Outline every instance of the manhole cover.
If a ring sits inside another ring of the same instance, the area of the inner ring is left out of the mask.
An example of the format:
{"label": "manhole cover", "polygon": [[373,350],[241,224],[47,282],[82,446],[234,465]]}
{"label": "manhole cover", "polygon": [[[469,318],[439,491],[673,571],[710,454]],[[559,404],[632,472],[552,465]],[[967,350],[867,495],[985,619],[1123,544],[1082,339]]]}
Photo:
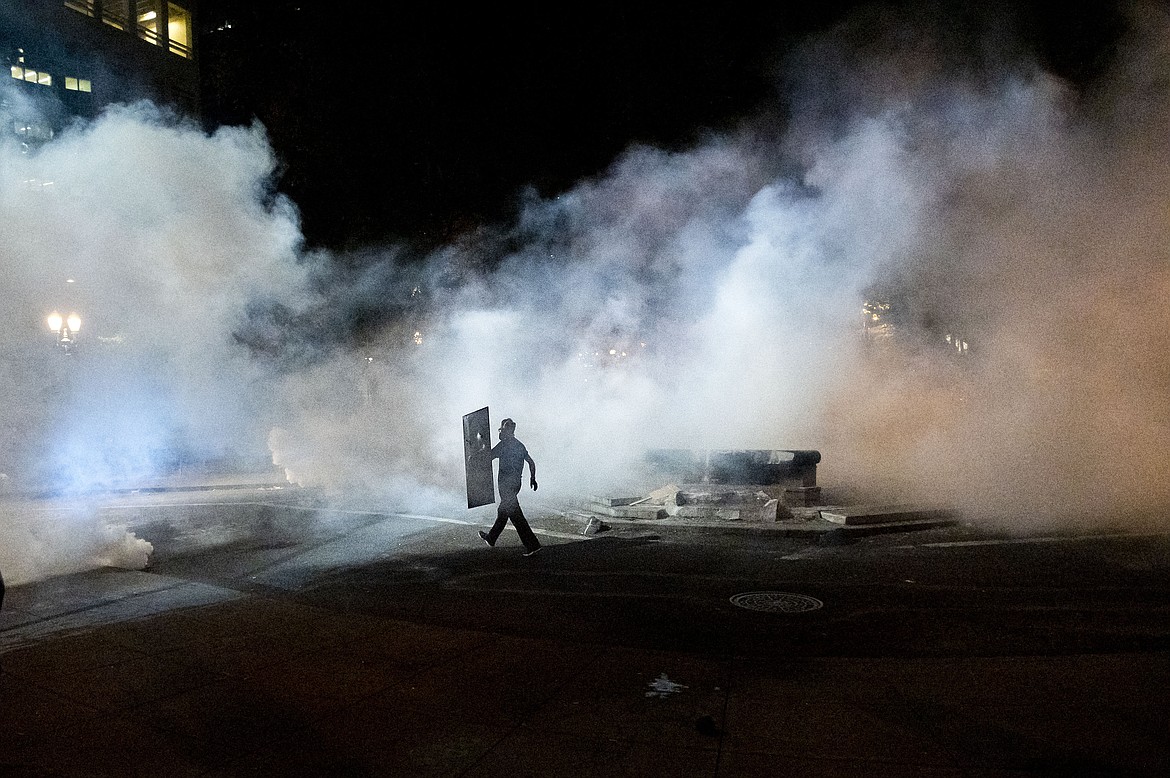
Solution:
{"label": "manhole cover", "polygon": [[794,613],[805,612],[819,609],[823,606],[823,602],[815,598],[799,594],[769,591],[761,591],[736,594],[729,599],[736,606],[750,610],[767,612],[784,613]]}

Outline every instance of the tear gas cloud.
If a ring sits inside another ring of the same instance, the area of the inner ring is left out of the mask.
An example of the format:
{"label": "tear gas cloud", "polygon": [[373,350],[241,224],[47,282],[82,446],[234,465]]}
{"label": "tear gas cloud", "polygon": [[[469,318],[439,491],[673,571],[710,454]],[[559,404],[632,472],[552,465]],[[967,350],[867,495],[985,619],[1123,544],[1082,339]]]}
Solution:
{"label": "tear gas cloud", "polygon": [[[550,198],[528,193],[514,223],[482,228],[421,259],[398,246],[351,261],[301,249],[295,207],[272,192],[274,161],[261,127],[225,128],[208,135],[145,106],[117,108],[25,157],[9,146],[0,153],[0,256],[5,274],[2,468],[12,482],[48,473],[81,485],[130,468],[157,467],[157,452],[180,439],[216,453],[267,448],[293,481],[403,510],[461,510],[463,480],[459,418],[487,404],[495,421],[510,415],[537,462],[546,500],[638,484],[638,458],[648,448],[814,448],[822,451],[821,482],[873,498],[959,506],[971,516],[1030,524],[1093,520],[1105,525],[1165,507],[1170,372],[1163,336],[1170,326],[1168,98],[1170,19],[1142,8],[1114,73],[1078,89],[1013,54],[967,66],[923,34],[869,34],[858,47],[849,24],[802,47],[789,69],[790,116],[782,132],[767,118],[747,118],[740,130],[676,151],[633,146],[608,171]],[[96,333],[111,337],[102,357],[53,361],[38,328],[64,278],[74,276]],[[879,325],[861,315],[866,302],[888,303]]]}
{"label": "tear gas cloud", "polygon": [[[249,302],[274,299],[290,306],[304,306],[310,297],[297,256],[300,238],[294,209],[268,189],[275,160],[260,129],[224,128],[210,137],[149,105],[115,107],[93,124],[71,128],[33,154],[22,154],[14,141],[0,147],[0,254],[5,296],[0,312],[0,489],[12,497],[48,489],[81,495],[106,486],[141,483],[169,465],[183,441],[189,457],[245,456],[262,448],[272,420],[266,417],[268,371],[233,344],[233,330]],[[138,567],[150,544],[104,524],[94,503],[79,499],[48,508],[13,499],[0,513],[0,568],[10,583],[118,561]],[[45,322],[52,310],[81,315],[76,353],[62,354]]]}
{"label": "tear gas cloud", "polygon": [[[258,129],[226,128],[209,137],[145,104],[114,108],[93,124],[67,131],[32,155],[21,155],[13,143],[4,147],[0,203],[3,227],[2,254],[6,299],[0,314],[0,341],[6,361],[4,470],[12,478],[50,480],[55,487],[87,487],[142,461],[180,436],[228,450],[255,435],[264,418],[265,371],[232,343],[237,322],[250,301],[273,299],[288,305],[304,305],[309,296],[297,258],[299,236],[293,208],[267,191],[275,159]],[[74,358],[55,353],[45,319],[54,310],[81,313],[86,349]]]}
{"label": "tear gas cloud", "polygon": [[[976,66],[958,61],[933,29],[916,38],[867,16],[809,44],[794,58],[791,122],[778,141],[762,120],[683,152],[633,147],[603,175],[550,199],[530,198],[515,224],[468,237],[429,258],[423,286],[432,295],[423,348],[401,347],[414,325],[377,345],[371,367],[385,398],[348,425],[295,423],[276,440],[275,452],[295,471],[363,479],[351,452],[364,445],[394,472],[415,471],[434,491],[461,481],[452,420],[482,405],[517,419],[549,490],[583,491],[636,481],[636,457],[648,447],[820,449],[825,487],[850,487],[868,499],[955,505],[971,516],[1030,525],[1089,521],[1110,524],[1166,505],[1167,360],[1159,339],[1167,322],[1167,163],[1160,142],[1166,129],[1164,14],[1136,10],[1134,31],[1114,73],[1082,90],[1051,76],[1001,42]],[[871,300],[890,303],[888,338],[865,337],[862,306]],[[617,370],[586,364],[613,347],[630,355]],[[305,404],[308,419],[321,419],[319,404]]]}

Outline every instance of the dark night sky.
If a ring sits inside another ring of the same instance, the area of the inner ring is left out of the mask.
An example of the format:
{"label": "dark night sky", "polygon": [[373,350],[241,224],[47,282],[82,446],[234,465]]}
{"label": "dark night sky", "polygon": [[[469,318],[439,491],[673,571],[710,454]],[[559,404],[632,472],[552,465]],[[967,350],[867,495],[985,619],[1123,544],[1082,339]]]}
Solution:
{"label": "dark night sky", "polygon": [[[203,36],[205,118],[210,125],[246,123],[256,116],[267,127],[283,168],[277,185],[301,207],[308,244],[344,248],[399,238],[424,245],[441,242],[475,225],[508,217],[525,184],[549,195],[601,170],[632,142],[644,142],[669,148],[684,147],[704,132],[729,128],[763,107],[779,108],[777,82],[782,55],[805,36],[828,28],[863,3],[849,2],[751,4],[751,10],[724,4],[668,16],[659,9],[556,4],[524,9],[475,6],[459,9],[438,5],[406,11],[356,0],[202,0],[204,27],[231,19],[233,30]],[[1090,76],[1107,56],[1121,17],[1109,3],[1006,2],[994,15],[1015,16],[1015,27],[1050,69],[1075,80]],[[971,21],[970,3],[934,2],[932,11],[963,25]],[[886,4],[917,8],[924,4]]]}

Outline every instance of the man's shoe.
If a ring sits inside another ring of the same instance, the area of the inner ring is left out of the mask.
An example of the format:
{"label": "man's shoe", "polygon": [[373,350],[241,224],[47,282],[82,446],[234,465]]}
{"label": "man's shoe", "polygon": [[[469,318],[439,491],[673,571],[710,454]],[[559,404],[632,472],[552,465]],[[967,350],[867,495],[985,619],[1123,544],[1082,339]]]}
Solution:
{"label": "man's shoe", "polygon": [[539,546],[531,550],[526,550],[523,554],[524,557],[529,557],[535,554],[541,550],[542,546]]}
{"label": "man's shoe", "polygon": [[483,541],[486,544],[490,547],[494,547],[494,543],[490,539],[487,533],[482,530],[478,532],[479,536]]}

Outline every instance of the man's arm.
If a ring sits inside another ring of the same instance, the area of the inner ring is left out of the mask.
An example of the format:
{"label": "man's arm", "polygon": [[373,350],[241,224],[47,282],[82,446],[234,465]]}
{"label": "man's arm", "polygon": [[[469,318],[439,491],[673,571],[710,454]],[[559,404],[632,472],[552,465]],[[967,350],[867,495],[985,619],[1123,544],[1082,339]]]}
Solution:
{"label": "man's arm", "polygon": [[525,453],[525,457],[530,469],[530,485],[533,491],[537,490],[538,486],[536,479],[536,464],[529,454]]}

